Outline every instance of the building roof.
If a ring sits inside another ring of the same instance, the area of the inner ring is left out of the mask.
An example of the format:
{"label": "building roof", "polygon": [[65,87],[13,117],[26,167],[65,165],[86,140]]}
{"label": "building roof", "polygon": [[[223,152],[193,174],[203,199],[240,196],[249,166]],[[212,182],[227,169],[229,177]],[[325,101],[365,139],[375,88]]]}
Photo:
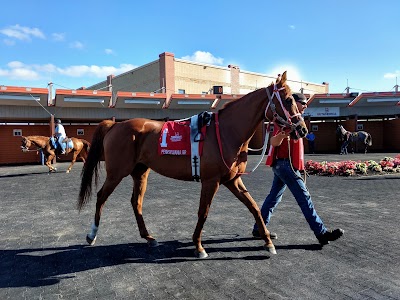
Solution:
{"label": "building roof", "polygon": [[111,107],[116,108],[148,108],[153,109],[162,108],[168,96],[164,93],[140,92],[128,92],[118,91],[115,100]]}
{"label": "building roof", "polygon": [[55,93],[55,98],[53,103],[51,103],[51,106],[68,107],[109,107],[111,104],[112,92],[108,91],[88,90],[77,90],[57,89]]}
{"label": "building roof", "polygon": [[317,94],[311,95],[308,101],[308,108],[305,114],[314,117],[333,117],[354,115],[375,116],[391,116],[400,114],[400,92],[396,91],[391,92],[355,93],[345,93],[341,94],[339,93]]}
{"label": "building roof", "polygon": [[36,106],[40,105],[44,106],[48,106],[48,98],[49,92],[47,88],[36,88],[26,87],[4,86],[0,86],[0,105],[25,106]]}

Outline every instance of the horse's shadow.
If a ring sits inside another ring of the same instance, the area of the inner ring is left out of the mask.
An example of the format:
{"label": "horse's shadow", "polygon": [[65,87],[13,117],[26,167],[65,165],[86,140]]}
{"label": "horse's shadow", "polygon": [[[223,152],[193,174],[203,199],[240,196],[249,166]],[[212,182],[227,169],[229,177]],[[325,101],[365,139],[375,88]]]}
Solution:
{"label": "horse's shadow", "polygon": [[[36,287],[57,284],[63,279],[75,277],[74,273],[105,267],[126,264],[178,263],[190,261],[197,261],[193,252],[194,248],[192,242],[182,242],[174,240],[160,243],[158,248],[150,248],[144,243],[135,243],[98,246],[73,245],[64,247],[37,248],[9,250],[0,250],[0,288],[13,287]],[[207,251],[212,256],[203,261],[218,260],[262,260],[270,258],[265,253],[262,246],[253,246],[249,245],[237,247],[210,246],[224,243],[253,240],[250,238],[228,238],[222,239],[205,240],[204,245],[208,244]],[[276,246],[277,249],[293,249],[316,250],[322,249],[317,245],[287,245],[285,246]],[[249,251],[259,251],[260,255],[245,256],[239,257],[228,256],[230,252],[247,252]],[[227,253],[224,257],[214,257],[218,252]]]}
{"label": "horse's shadow", "polygon": [[0,175],[0,178],[5,178],[20,177],[36,175],[47,174],[49,174],[49,172],[36,172],[32,173],[26,173],[12,174],[8,174]]}

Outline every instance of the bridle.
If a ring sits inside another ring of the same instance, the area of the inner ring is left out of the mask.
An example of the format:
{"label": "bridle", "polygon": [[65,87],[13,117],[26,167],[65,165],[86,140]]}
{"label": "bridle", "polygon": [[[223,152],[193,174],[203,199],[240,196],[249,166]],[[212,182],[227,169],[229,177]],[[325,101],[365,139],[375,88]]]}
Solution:
{"label": "bridle", "polygon": [[21,145],[21,148],[24,150],[28,150],[30,146],[26,146],[28,145],[28,142],[30,142],[28,139],[24,138],[22,144],[24,145]]}
{"label": "bridle", "polygon": [[[290,133],[294,132],[298,136],[297,128],[301,128],[300,122],[305,122],[300,112],[294,115],[290,115],[290,114],[283,104],[280,96],[279,91],[285,89],[285,87],[278,88],[276,84],[274,84],[273,88],[272,97],[268,87],[266,87],[266,91],[269,101],[265,110],[265,118],[271,122],[276,123],[279,127],[284,128],[290,128]],[[275,96],[279,102],[282,109],[285,115],[286,119],[282,117],[277,113],[275,103],[272,101]],[[267,117],[267,113],[269,108],[271,109],[273,115],[273,119],[271,120]],[[292,123],[292,119],[296,117],[300,118],[297,123]],[[288,96],[294,101],[293,95]]]}
{"label": "bridle", "polygon": [[[276,124],[282,129],[286,128],[290,128],[290,133],[295,133],[296,137],[301,138],[299,135],[299,131],[304,132],[302,127],[300,123],[305,121],[304,120],[300,112],[291,116],[283,104],[280,96],[279,91],[285,89],[284,87],[278,88],[276,84],[274,84],[272,96],[267,86],[266,91],[269,101],[265,110],[265,118],[272,123]],[[273,102],[274,95],[277,98],[285,115],[286,119],[283,118],[277,113],[275,104]],[[269,108],[271,109],[273,115],[273,119],[271,120],[267,117],[267,113]],[[290,165],[292,169],[294,174],[298,176],[294,169],[293,170],[293,166],[290,154],[289,156]],[[298,177],[306,183],[306,176],[309,176],[305,170],[304,175],[304,179],[300,176]],[[293,123],[292,120],[294,117],[298,117],[299,119],[298,123]],[[288,139],[288,147],[290,153],[290,143]],[[295,101],[292,95],[288,97]],[[268,133],[270,128],[267,128]]]}

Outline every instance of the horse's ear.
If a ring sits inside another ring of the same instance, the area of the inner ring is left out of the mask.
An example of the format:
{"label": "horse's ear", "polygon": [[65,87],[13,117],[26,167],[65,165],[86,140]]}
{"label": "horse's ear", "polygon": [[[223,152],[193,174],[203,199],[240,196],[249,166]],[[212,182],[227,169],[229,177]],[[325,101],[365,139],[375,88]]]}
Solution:
{"label": "horse's ear", "polygon": [[280,82],[281,78],[281,74],[278,74],[276,80],[276,82],[274,83],[278,84]]}
{"label": "horse's ear", "polygon": [[284,72],[281,77],[281,83],[282,85],[286,83],[287,79],[287,71],[284,71]]}

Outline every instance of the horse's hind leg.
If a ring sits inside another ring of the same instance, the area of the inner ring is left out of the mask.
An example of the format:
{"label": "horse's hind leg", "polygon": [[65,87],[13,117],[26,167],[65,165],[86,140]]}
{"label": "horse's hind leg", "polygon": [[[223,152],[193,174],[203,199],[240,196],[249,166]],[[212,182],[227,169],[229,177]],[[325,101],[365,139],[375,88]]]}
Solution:
{"label": "horse's hind leg", "polygon": [[94,222],[91,227],[91,232],[87,235],[86,239],[89,244],[92,245],[95,243],[99,226],[101,215],[102,209],[104,205],[108,198],[122,179],[122,177],[113,177],[108,175],[102,187],[97,194],[97,198],[95,215]]}
{"label": "horse's hind leg", "polygon": [[147,187],[148,176],[150,172],[150,169],[143,165],[138,165],[132,173],[131,175],[134,181],[133,191],[131,201],[141,237],[147,240],[148,245],[151,247],[157,247],[158,245],[157,241],[149,234],[145,224],[144,219],[142,213],[142,206],[144,197]]}
{"label": "horse's hind leg", "polygon": [[265,243],[264,248],[272,254],[276,254],[275,248],[270,238],[270,234],[266,227],[261,215],[260,209],[254,199],[250,195],[240,177],[235,179],[224,184],[249,210],[253,215],[254,217],[260,232],[260,236],[264,239]]}
{"label": "horse's hind leg", "polygon": [[76,152],[78,151],[74,151],[73,153],[73,157],[71,162],[66,172],[67,173],[69,173],[71,171],[72,167],[76,161],[78,153]]}
{"label": "horse's hind leg", "polygon": [[215,181],[203,181],[202,184],[200,201],[198,213],[198,221],[192,238],[196,248],[195,255],[199,258],[205,258],[209,256],[201,244],[201,236],[203,227],[208,215],[209,209],[212,201],[215,194],[219,188],[219,182]]}

